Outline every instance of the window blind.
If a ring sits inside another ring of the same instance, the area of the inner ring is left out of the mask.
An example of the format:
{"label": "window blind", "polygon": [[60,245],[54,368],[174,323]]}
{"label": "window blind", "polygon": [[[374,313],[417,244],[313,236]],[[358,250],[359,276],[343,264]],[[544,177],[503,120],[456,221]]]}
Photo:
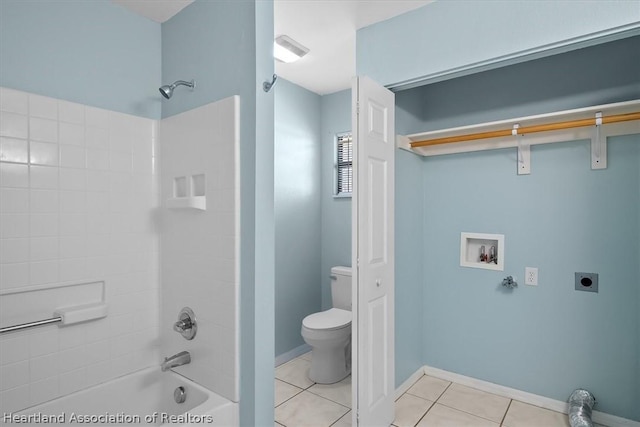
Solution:
{"label": "window blind", "polygon": [[337,159],[336,163],[337,167],[337,182],[336,194],[339,195],[352,192],[353,188],[353,144],[352,135],[350,133],[346,134],[337,135]]}

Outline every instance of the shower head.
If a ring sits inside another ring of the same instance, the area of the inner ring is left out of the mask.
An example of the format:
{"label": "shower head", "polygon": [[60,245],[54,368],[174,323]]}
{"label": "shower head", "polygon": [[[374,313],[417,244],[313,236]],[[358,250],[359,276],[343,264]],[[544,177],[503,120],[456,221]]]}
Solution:
{"label": "shower head", "polygon": [[196,81],[192,80],[189,82],[179,80],[170,85],[165,85],[159,88],[160,93],[167,99],[169,99],[172,97],[173,91],[177,86],[183,85],[191,88],[195,88],[195,82]]}

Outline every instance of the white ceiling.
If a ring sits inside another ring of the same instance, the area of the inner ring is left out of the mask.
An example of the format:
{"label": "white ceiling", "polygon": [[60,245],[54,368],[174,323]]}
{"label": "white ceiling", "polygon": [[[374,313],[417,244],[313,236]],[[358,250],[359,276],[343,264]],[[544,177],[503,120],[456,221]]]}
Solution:
{"label": "white ceiling", "polygon": [[[298,62],[287,64],[276,61],[276,73],[283,78],[321,95],[327,94],[349,88],[351,79],[356,73],[355,60],[356,30],[393,17],[428,4],[436,0],[274,0],[274,36],[285,34],[310,49],[309,53]],[[157,22],[165,22],[194,0],[111,0],[115,3]]]}

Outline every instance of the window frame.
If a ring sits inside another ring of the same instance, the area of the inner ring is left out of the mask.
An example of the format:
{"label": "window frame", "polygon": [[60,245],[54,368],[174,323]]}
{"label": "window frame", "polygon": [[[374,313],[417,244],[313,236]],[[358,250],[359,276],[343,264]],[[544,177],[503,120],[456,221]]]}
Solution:
{"label": "window frame", "polygon": [[[353,136],[351,131],[336,133],[334,137],[334,154],[333,158],[334,164],[334,175],[333,198],[352,198],[352,191],[344,191],[340,192],[340,187],[339,189],[340,182],[339,175],[341,167],[338,156],[339,150],[340,139],[346,137],[350,137],[352,145],[353,143]],[[353,174],[353,156],[351,161],[347,162]],[[352,155],[353,153],[353,145],[352,146]],[[353,175],[352,176],[352,184],[353,182]]]}

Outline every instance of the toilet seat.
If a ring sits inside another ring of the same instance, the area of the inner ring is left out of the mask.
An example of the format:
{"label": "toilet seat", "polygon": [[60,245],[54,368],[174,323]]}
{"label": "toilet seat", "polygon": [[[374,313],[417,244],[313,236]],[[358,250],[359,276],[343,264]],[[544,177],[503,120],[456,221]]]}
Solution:
{"label": "toilet seat", "polygon": [[335,308],[331,308],[331,309],[306,316],[303,320],[303,327],[312,330],[326,330],[324,331],[341,329],[351,325],[352,313],[346,310]]}

